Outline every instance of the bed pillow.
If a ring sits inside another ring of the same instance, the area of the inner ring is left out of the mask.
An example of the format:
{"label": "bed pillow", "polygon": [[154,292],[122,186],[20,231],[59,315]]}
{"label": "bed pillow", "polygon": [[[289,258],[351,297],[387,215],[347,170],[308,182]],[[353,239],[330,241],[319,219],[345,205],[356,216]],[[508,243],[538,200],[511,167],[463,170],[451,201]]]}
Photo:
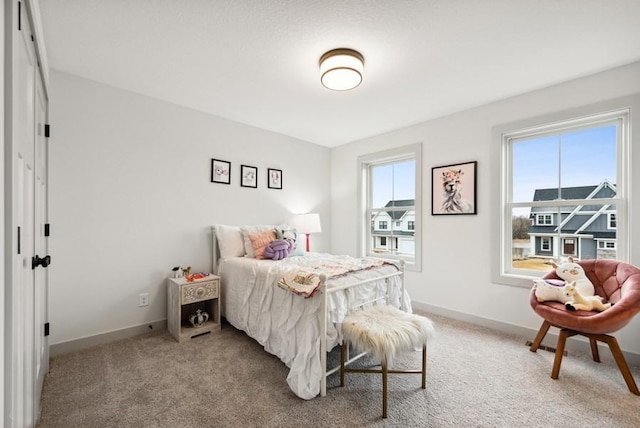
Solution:
{"label": "bed pillow", "polygon": [[257,259],[265,259],[264,255],[265,247],[269,245],[273,241],[276,239],[276,234],[274,229],[270,229],[268,230],[251,233],[248,234],[249,239],[253,248],[254,256]]}
{"label": "bed pillow", "polygon": [[241,257],[245,255],[245,249],[242,232],[239,226],[215,225],[218,246],[220,250],[220,258],[225,259],[232,257]]}
{"label": "bed pillow", "polygon": [[292,242],[292,247],[289,253],[289,257],[294,256],[304,256],[305,235],[297,232],[295,229],[279,228],[276,230],[277,234],[277,239],[290,239]]}
{"label": "bed pillow", "polygon": [[254,248],[248,235],[254,234],[259,232],[270,231],[275,231],[275,225],[257,225],[255,226],[241,226],[240,228],[244,241],[244,246],[246,257],[255,257]]}

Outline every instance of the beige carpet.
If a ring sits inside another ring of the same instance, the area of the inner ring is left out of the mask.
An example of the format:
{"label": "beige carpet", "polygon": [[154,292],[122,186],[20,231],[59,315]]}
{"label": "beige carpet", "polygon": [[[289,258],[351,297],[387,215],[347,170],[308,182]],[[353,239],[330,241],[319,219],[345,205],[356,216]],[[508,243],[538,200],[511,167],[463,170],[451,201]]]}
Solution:
{"label": "beige carpet", "polygon": [[[510,336],[465,323],[429,314],[436,326],[437,336],[429,345],[427,390],[420,389],[420,375],[390,375],[388,420],[381,420],[381,384],[379,375],[350,374],[345,388],[339,388],[337,374],[330,378],[328,396],[306,401],[299,399],[289,389],[285,379],[289,369],[275,357],[266,353],[256,342],[227,324],[220,333],[199,337],[179,345],[166,330],[53,358],[45,382],[39,427],[359,427],[367,426],[420,427],[640,427],[640,398],[630,393],[608,351],[601,352],[602,364],[595,363],[586,355],[570,355],[564,358],[559,380],[549,378],[554,354],[542,350],[532,354],[524,344],[529,338]],[[397,361],[402,365],[419,367],[420,351]],[[640,383],[640,368],[631,367],[636,380]]]}

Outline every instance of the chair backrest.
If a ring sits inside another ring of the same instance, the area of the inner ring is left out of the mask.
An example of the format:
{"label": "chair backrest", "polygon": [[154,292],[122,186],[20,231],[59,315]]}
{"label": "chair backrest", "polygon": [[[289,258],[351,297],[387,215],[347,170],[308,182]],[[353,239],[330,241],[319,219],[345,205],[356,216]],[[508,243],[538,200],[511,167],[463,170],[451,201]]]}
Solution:
{"label": "chair backrest", "polygon": [[640,303],[640,269],[632,265],[615,260],[596,259],[580,261],[579,263],[584,269],[587,276],[594,285],[596,293],[603,297],[608,301],[615,304],[621,300],[623,296],[631,297],[635,294]]}

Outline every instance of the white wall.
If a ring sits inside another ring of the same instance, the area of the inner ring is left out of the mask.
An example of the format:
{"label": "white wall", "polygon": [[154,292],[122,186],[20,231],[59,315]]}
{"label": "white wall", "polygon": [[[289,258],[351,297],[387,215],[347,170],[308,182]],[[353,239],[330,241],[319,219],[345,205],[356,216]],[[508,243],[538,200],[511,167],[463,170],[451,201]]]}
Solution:
{"label": "white wall", "polygon": [[[166,319],[166,277],[173,266],[180,264],[192,266],[194,272],[211,270],[211,251],[209,229],[212,224],[279,224],[296,212],[320,212],[323,232],[312,236],[312,250],[328,252],[331,233],[330,208],[330,149],[322,147],[55,71],[51,75],[50,206],[52,264],[50,274],[49,310],[51,327],[51,345]],[[232,162],[232,184],[228,185],[209,182],[211,157]],[[240,163],[258,167],[258,189],[244,188],[239,185]],[[283,169],[283,190],[266,189],[267,167]],[[138,294],[149,292],[150,307],[138,308]]]}
{"label": "white wall", "polygon": [[[542,321],[529,306],[529,289],[495,284],[492,279],[493,265],[496,261],[495,243],[499,239],[494,220],[499,214],[498,189],[495,173],[501,166],[492,129],[496,126],[629,95],[640,93],[640,62],[630,65],[451,115],[339,147],[332,151],[332,216],[334,220],[332,232],[332,252],[357,254],[357,156],[417,142],[423,142],[423,272],[407,272],[407,285],[414,301],[456,313],[461,313],[489,321],[496,321],[523,328],[538,329]],[[478,214],[474,216],[431,216],[431,167],[463,162],[478,160]],[[631,263],[640,266],[640,175],[632,170],[631,221]],[[640,355],[639,316],[617,335],[624,350]],[[636,96],[633,115],[632,165],[640,165],[640,103]]]}

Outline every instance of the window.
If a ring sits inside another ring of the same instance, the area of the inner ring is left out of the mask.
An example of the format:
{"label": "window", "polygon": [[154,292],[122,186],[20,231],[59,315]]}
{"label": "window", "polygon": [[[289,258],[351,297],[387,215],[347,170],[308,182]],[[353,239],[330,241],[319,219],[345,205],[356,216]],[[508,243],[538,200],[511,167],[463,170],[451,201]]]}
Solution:
{"label": "window", "polygon": [[[628,168],[623,167],[629,156],[629,110],[625,109],[516,130],[506,128],[500,133],[502,168],[501,178],[500,259],[498,282],[510,284],[531,286],[524,278],[540,276],[540,271],[548,271],[548,259],[572,256],[579,259],[614,258],[627,261],[628,232],[622,221],[628,217],[620,208],[627,206]],[[522,246],[526,246],[530,256],[524,259],[515,256]]]}
{"label": "window", "polygon": [[551,238],[549,237],[541,237],[541,251],[551,251]]}
{"label": "window", "polygon": [[598,248],[601,249],[616,249],[616,245],[615,241],[599,240],[598,243]]}
{"label": "window", "polygon": [[[421,270],[420,251],[421,247],[420,228],[422,212],[421,196],[422,176],[421,144],[414,144],[383,152],[362,156],[358,159],[361,173],[359,185],[361,192],[360,219],[359,226],[361,255],[387,258],[396,260],[404,259],[408,270]],[[410,225],[407,230],[401,229],[404,219]],[[370,226],[377,224],[377,229]],[[384,217],[388,220],[379,220]]]}
{"label": "window", "polygon": [[539,225],[552,225],[552,215],[550,214],[537,214],[536,217],[536,224]]}

